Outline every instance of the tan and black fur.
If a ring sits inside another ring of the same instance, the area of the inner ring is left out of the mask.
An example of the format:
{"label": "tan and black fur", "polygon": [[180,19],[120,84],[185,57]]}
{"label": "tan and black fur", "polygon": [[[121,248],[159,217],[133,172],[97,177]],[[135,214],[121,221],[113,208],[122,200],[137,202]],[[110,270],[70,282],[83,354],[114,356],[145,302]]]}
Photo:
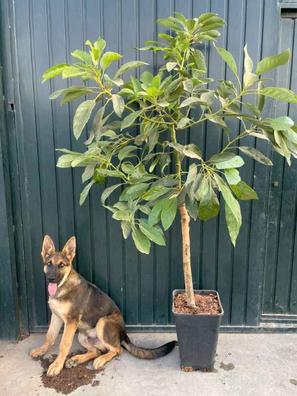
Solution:
{"label": "tan and black fur", "polygon": [[44,342],[42,346],[31,351],[30,355],[35,358],[44,355],[54,343],[57,336],[64,323],[64,329],[57,358],[49,367],[47,374],[51,376],[58,375],[62,369],[72,344],[75,333],[78,329],[78,339],[80,343],[88,352],[76,355],[66,361],[66,367],[71,367],[90,360],[94,359],[93,366],[97,369],[104,366],[110,360],[121,353],[123,347],[134,356],[144,359],[154,359],[168,354],[175,346],[175,340],[154,349],[148,349],[135,346],[130,340],[126,332],[123,318],[119,309],[111,298],[94,285],[88,282],[73,269],[72,262],[75,256],[76,246],[75,237],[70,238],[61,252],[56,252],[52,239],[46,235],[44,239],[41,253],[44,265],[44,270],[48,282],[53,282],[57,284],[57,292],[47,300],[52,313],[50,325]]}

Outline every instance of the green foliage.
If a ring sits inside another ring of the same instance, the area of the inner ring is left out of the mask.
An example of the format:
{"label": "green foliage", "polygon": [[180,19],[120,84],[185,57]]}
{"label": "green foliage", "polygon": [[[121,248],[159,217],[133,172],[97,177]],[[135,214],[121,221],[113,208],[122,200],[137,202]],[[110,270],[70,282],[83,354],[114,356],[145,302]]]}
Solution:
{"label": "green foliage", "polygon": [[[223,48],[215,46],[217,53],[234,74],[233,81],[215,80],[208,76],[204,53],[200,49],[206,43],[216,41],[224,21],[215,13],[206,13],[192,19],[186,19],[180,12],[175,15],[157,22],[167,30],[158,35],[158,41],[149,41],[141,50],[152,51],[163,56],[163,64],[155,75],[145,69],[137,79],[132,72],[137,68],[147,66],[146,62],[132,61],[121,64],[121,55],[115,52],[105,52],[106,42],[101,38],[94,42],[86,41],[87,50],[76,50],[71,53],[75,63],[55,65],[43,73],[43,81],[59,76],[63,79],[78,78],[82,82],[57,91],[51,94],[50,99],[61,97],[61,105],[83,98],[76,110],[73,121],[73,133],[78,140],[87,124],[89,132],[84,151],[80,153],[63,149],[57,167],[83,167],[82,180],[85,185],[80,197],[80,205],[85,201],[91,188],[97,184],[102,185],[101,202],[112,213],[112,217],[120,222],[124,238],[131,236],[138,250],[148,255],[152,242],[164,247],[165,243],[164,231],[168,230],[174,221],[179,206],[185,204],[191,218],[205,221],[218,215],[222,204],[231,241],[235,245],[242,222],[241,211],[239,201],[258,199],[257,193],[241,179],[240,170],[246,161],[255,160],[264,165],[272,165],[272,161],[254,147],[253,139],[246,140],[253,145],[237,144],[248,137],[266,140],[290,165],[291,157],[297,157],[297,127],[289,117],[266,118],[261,114],[265,108],[265,97],[297,104],[297,97],[295,93],[283,87],[264,86],[265,80],[261,75],[288,62],[290,55],[289,50],[263,59],[255,66],[245,45],[244,50],[244,72],[242,78],[238,73],[238,68],[232,54]],[[222,128],[227,139],[223,150],[206,159],[199,147],[191,142],[185,145],[179,143],[187,128],[211,121],[217,128],[219,134]],[[237,134],[231,133],[229,126],[232,119],[238,119],[241,125]],[[116,69],[114,75],[109,71]],[[103,187],[108,180],[108,186]]]}

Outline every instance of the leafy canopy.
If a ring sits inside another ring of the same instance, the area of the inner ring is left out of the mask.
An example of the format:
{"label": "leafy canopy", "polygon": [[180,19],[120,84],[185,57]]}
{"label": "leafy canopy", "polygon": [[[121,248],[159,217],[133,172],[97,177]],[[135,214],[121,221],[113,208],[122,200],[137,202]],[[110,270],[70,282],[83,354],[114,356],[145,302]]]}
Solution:
{"label": "leafy canopy", "polygon": [[[140,61],[132,61],[118,65],[122,56],[118,53],[105,51],[106,43],[101,37],[94,43],[86,41],[87,51],[76,50],[72,52],[75,63],[56,65],[44,72],[43,81],[59,76],[63,79],[78,78],[82,83],[52,93],[51,99],[61,98],[61,104],[83,99],[76,109],[73,121],[74,136],[79,139],[85,127],[89,124],[89,136],[85,144],[86,150],[81,153],[63,149],[56,166],[63,168],[72,167],[83,167],[82,182],[86,183],[80,197],[80,204],[84,204],[92,185],[109,181],[101,196],[101,203],[112,212],[112,217],[120,221],[124,238],[131,234],[138,251],[149,254],[151,242],[165,246],[164,230],[169,229],[175,218],[178,206],[184,203],[192,219],[207,220],[217,216],[220,210],[219,194],[225,204],[225,218],[231,241],[235,244],[242,222],[239,200],[257,199],[257,193],[241,179],[240,170],[247,156],[265,165],[272,165],[271,160],[253,147],[238,145],[238,141],[250,136],[265,140],[290,163],[291,156],[297,157],[297,126],[289,117],[267,118],[262,116],[266,97],[297,104],[297,96],[290,90],[273,86],[261,75],[288,62],[290,55],[290,50],[262,59],[255,67],[246,46],[244,50],[244,75],[241,81],[235,59],[226,49],[215,46],[216,51],[234,74],[234,82],[208,78],[204,54],[200,49],[202,43],[216,40],[225,21],[213,13],[206,13],[190,20],[177,12],[173,18],[161,19],[157,22],[167,29],[167,33],[159,33],[159,41],[147,41],[147,46],[140,49],[161,53],[165,62],[154,75],[147,69],[137,78],[133,75],[123,81],[123,74],[148,65]],[[204,158],[199,147],[192,143],[184,145],[179,142],[188,127],[193,127],[206,121],[216,125],[218,133],[223,129],[227,137],[224,148],[210,158]],[[232,119],[241,120],[238,135],[231,134],[228,126]],[[115,73],[110,72],[116,67]]]}

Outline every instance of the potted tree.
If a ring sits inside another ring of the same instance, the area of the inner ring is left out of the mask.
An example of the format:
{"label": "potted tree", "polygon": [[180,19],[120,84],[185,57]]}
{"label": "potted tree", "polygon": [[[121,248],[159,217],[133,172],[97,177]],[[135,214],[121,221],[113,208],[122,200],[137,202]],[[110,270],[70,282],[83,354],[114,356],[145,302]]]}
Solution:
{"label": "potted tree", "polygon": [[[288,116],[270,118],[262,116],[266,97],[290,103],[297,103],[297,96],[290,90],[273,86],[263,75],[273,69],[288,62],[290,55],[288,51],[262,59],[255,67],[245,45],[244,52],[244,78],[239,77],[235,59],[226,49],[214,46],[219,56],[223,59],[234,74],[233,81],[215,80],[208,76],[204,54],[199,48],[205,42],[214,42],[220,34],[217,29],[224,25],[224,20],[214,13],[206,13],[190,20],[177,12],[175,16],[157,21],[169,31],[159,34],[159,41],[149,41],[144,49],[163,54],[164,64],[153,74],[148,70],[143,71],[138,79],[133,75],[123,81],[123,75],[133,69],[148,66],[142,61],[133,61],[123,64],[110,74],[110,65],[118,65],[121,55],[115,52],[105,52],[105,40],[100,38],[94,43],[86,41],[87,51],[76,50],[71,53],[76,62],[70,64],[58,64],[47,70],[42,77],[44,81],[57,76],[67,79],[75,77],[81,80],[80,85],[72,85],[51,94],[50,99],[62,98],[62,105],[83,97],[82,102],[77,106],[73,120],[73,133],[78,140],[86,125],[90,125],[88,138],[85,142],[86,149],[81,153],[62,148],[57,164],[60,168],[83,167],[82,182],[86,184],[80,195],[80,204],[83,204],[92,186],[98,183],[110,182],[101,195],[102,205],[112,212],[112,217],[120,221],[123,235],[125,239],[131,235],[137,249],[144,254],[149,254],[151,243],[165,246],[164,232],[170,228],[178,211],[181,222],[183,265],[185,289],[173,291],[173,311],[176,321],[182,369],[211,369],[213,365],[219,326],[223,311],[217,291],[193,291],[190,249],[190,220],[207,220],[217,216],[223,201],[227,228],[234,247],[242,222],[240,200],[258,199],[256,191],[241,179],[239,170],[244,164],[244,157],[248,156],[265,165],[272,166],[271,160],[253,147],[237,143],[249,136],[265,140],[290,163],[291,155],[297,157],[297,127]],[[207,122],[214,123],[219,131],[224,130],[224,148],[209,158],[204,157],[199,147],[193,143],[181,144],[181,140],[187,128]],[[240,120],[240,128],[236,133],[228,127],[232,119]]]}

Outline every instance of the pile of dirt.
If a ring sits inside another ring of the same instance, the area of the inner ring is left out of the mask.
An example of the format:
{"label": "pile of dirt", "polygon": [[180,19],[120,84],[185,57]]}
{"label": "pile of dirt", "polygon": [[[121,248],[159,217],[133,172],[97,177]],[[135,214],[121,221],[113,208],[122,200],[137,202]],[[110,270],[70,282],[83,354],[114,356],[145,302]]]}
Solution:
{"label": "pile of dirt", "polygon": [[[97,373],[98,373],[104,369],[96,370],[87,368],[88,363],[84,363],[72,368],[66,368],[64,367],[59,375],[51,377],[46,375],[49,365],[53,362],[57,355],[53,355],[49,358],[43,357],[39,359],[42,367],[44,370],[43,374],[41,375],[41,379],[44,387],[49,388],[55,389],[57,393],[68,394],[72,392],[76,389],[80,387],[85,385],[92,384],[92,386],[99,386],[99,381],[94,379]],[[80,352],[76,352],[76,354]]]}
{"label": "pile of dirt", "polygon": [[187,305],[186,293],[180,293],[175,296],[174,301],[174,312],[177,313],[200,314],[212,315],[221,313],[220,305],[216,293],[202,294],[195,294],[195,299],[196,307],[191,307]]}

